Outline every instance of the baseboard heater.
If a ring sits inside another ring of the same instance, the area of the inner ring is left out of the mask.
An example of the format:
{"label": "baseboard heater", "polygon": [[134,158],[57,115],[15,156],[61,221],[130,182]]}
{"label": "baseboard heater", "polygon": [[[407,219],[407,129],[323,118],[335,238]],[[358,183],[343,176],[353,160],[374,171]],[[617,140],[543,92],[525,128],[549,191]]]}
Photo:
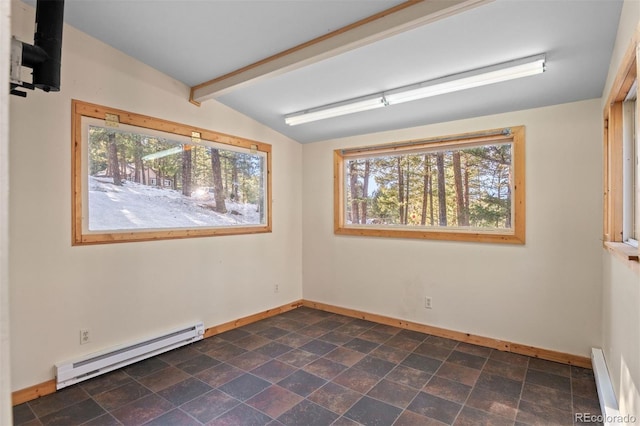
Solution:
{"label": "baseboard heater", "polygon": [[617,421],[620,416],[618,404],[605,360],[603,351],[598,348],[592,348],[591,355],[592,364],[595,378],[596,386],[602,414],[602,419],[597,419],[605,425],[616,425],[621,423]]}
{"label": "baseboard heater", "polygon": [[77,360],[56,364],[56,386],[58,390],[71,385],[97,376],[174,349],[203,339],[204,331],[204,324],[201,322],[175,330],[166,334],[141,341],[135,343],[114,348],[105,352],[95,353]]}

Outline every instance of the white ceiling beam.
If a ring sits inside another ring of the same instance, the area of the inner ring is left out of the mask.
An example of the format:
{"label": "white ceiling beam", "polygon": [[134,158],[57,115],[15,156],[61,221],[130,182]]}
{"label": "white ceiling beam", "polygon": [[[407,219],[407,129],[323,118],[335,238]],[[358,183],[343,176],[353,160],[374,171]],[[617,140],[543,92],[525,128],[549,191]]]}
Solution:
{"label": "white ceiling beam", "polygon": [[277,76],[389,37],[412,29],[465,11],[493,1],[494,0],[410,0],[322,36],[279,53],[219,77],[192,87],[189,100],[196,104],[223,95],[237,89],[271,77]]}

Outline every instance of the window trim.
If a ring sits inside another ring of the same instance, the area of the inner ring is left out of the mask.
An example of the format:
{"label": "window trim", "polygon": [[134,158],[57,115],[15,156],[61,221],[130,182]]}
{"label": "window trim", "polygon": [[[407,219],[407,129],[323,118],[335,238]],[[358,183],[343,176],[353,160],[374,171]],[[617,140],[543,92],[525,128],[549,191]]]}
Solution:
{"label": "window trim", "polygon": [[640,273],[640,268],[638,264],[638,248],[623,241],[623,201],[624,195],[623,168],[623,104],[639,75],[638,68],[640,64],[640,47],[638,43],[638,31],[636,31],[623,57],[610,91],[603,112],[604,125],[603,146],[603,245],[615,256],[625,261],[636,273]]}
{"label": "window trim", "polygon": [[[637,78],[623,103],[623,210],[623,217],[622,240],[625,243],[637,248],[638,244],[637,235],[639,234],[636,222],[635,214],[639,204],[635,193],[638,189],[636,180],[638,172],[637,165],[633,165],[637,160],[637,149],[638,137],[636,136],[638,115],[636,97],[637,99]],[[630,125],[625,122],[631,121]]]}
{"label": "window trim", "polygon": [[[272,232],[272,200],[271,145],[261,142],[174,122],[90,103],[72,99],[72,130],[71,134],[72,150],[71,196],[72,208],[72,246],[80,245],[175,239],[198,237],[264,233]],[[235,147],[263,152],[266,156],[265,205],[267,209],[266,223],[259,225],[224,227],[180,228],[168,228],[164,230],[154,230],[134,231],[128,230],[85,233],[83,226],[87,219],[83,215],[83,206],[87,201],[85,195],[86,176],[82,174],[84,157],[82,123],[83,117],[105,120],[109,118],[107,114],[116,115],[120,124],[169,133],[191,138],[194,132],[199,133],[201,139]]]}
{"label": "window trim", "polygon": [[[406,141],[344,150],[340,149],[334,151],[334,234],[339,235],[364,236],[399,238],[407,238],[492,243],[525,244],[525,130],[524,126],[509,127],[511,131],[509,135],[504,134],[506,129],[496,129],[480,132],[451,135],[438,138]],[[345,188],[344,184],[345,174],[344,167],[345,159],[354,158],[360,153],[366,152],[366,154],[411,151],[422,148],[434,149],[439,147],[476,145],[480,142],[511,142],[513,147],[512,159],[513,157],[512,230],[508,232],[496,231],[480,231],[476,229],[464,231],[458,229],[412,228],[393,229],[377,227],[350,225],[345,223]],[[489,134],[492,136],[477,136]]]}

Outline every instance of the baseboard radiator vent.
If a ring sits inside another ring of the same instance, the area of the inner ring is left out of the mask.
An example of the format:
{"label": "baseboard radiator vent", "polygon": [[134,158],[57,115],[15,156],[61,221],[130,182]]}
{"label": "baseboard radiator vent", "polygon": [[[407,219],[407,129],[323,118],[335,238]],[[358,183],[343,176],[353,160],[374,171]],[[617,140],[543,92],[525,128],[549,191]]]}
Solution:
{"label": "baseboard radiator vent", "polygon": [[204,331],[204,324],[201,322],[175,330],[166,334],[124,346],[118,347],[104,352],[92,354],[84,358],[72,361],[56,364],[56,386],[58,390],[71,385],[97,376],[174,349],[203,339]]}
{"label": "baseboard radiator vent", "polygon": [[621,423],[617,421],[620,417],[619,409],[616,397],[605,360],[603,351],[598,348],[592,348],[591,355],[592,364],[595,378],[596,386],[602,414],[602,418],[596,419],[606,425],[616,425]]}

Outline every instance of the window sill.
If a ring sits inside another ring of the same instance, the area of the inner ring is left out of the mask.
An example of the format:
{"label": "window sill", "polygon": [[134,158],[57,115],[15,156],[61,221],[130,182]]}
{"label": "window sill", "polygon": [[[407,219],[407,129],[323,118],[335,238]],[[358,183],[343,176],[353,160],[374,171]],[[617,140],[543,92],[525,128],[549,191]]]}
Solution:
{"label": "window sill", "polygon": [[605,242],[604,245],[611,254],[625,262],[635,273],[640,275],[640,254],[639,249],[628,244],[623,243],[619,242]]}
{"label": "window sill", "polygon": [[368,226],[348,225],[350,226],[339,226],[335,228],[335,235],[369,236],[374,237],[411,238],[433,240],[442,240],[464,242],[497,243],[518,244],[525,244],[524,230],[520,229],[512,233],[470,230],[450,229],[437,230],[421,228],[399,227],[395,229],[387,228],[375,228]]}

